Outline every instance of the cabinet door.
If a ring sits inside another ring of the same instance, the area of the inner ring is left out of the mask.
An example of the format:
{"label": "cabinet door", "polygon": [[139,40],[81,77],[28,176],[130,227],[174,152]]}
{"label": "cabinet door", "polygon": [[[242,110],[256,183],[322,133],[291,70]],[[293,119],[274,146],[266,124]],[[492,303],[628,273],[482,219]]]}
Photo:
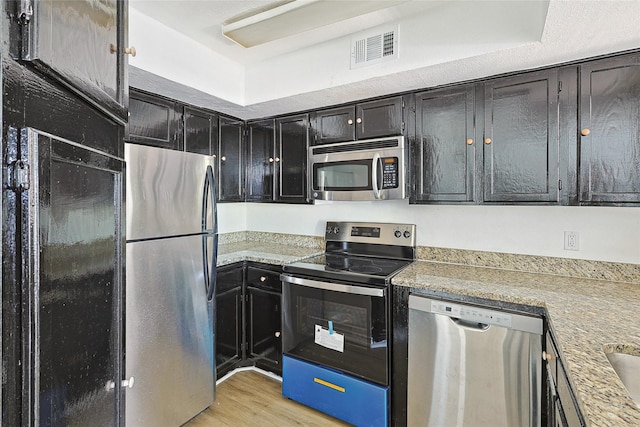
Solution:
{"label": "cabinet door", "polygon": [[356,135],[357,139],[364,139],[403,134],[403,101],[402,97],[394,97],[385,99],[361,103],[356,106]]}
{"label": "cabinet door", "polygon": [[275,170],[276,157],[274,153],[275,147],[275,128],[273,119],[248,124],[247,159],[247,179],[246,188],[247,200],[273,200],[274,169]]}
{"label": "cabinet door", "polygon": [[356,120],[355,113],[355,109],[353,105],[340,107],[320,111],[313,113],[314,145],[356,140],[355,124]]}
{"label": "cabinet door", "polygon": [[309,120],[307,114],[288,118],[278,119],[276,123],[277,129],[277,144],[275,161],[276,167],[276,184],[277,194],[276,199],[279,201],[304,203],[308,202],[307,164]]}
{"label": "cabinet door", "polygon": [[282,284],[279,277],[281,270],[262,268],[250,264],[247,268],[246,279],[247,308],[246,313],[246,330],[248,346],[247,357],[254,360],[257,366],[281,374],[282,366],[281,319],[281,288]]}
{"label": "cabinet door", "polygon": [[603,202],[640,202],[640,55],[631,55],[623,57],[591,62],[581,66],[580,169],[580,202],[594,203]]}
{"label": "cabinet door", "polygon": [[126,77],[127,57],[124,53],[127,41],[127,1],[105,0],[98,2],[86,0],[65,1],[39,0],[34,2],[17,2],[20,8],[19,13],[26,18],[22,24],[23,39],[19,56],[23,60],[30,61],[40,70],[59,81],[101,109],[110,113],[122,123],[127,121],[127,100],[128,86]]}
{"label": "cabinet door", "polygon": [[497,80],[485,83],[484,174],[484,201],[521,202],[554,202],[558,200],[558,153],[559,149],[558,126],[558,93],[557,69]]}
{"label": "cabinet door", "polygon": [[204,111],[185,106],[183,115],[184,147],[184,151],[208,155],[213,155],[213,147],[217,145],[218,137],[218,120],[217,115]]}
{"label": "cabinet door", "polygon": [[183,142],[181,136],[181,115],[178,111],[178,104],[174,101],[148,94],[132,91],[130,102],[130,114],[128,126],[128,141],[162,148],[166,148],[176,150],[183,150]]}
{"label": "cabinet door", "polygon": [[237,362],[242,359],[243,327],[242,298],[243,272],[243,264],[219,268],[217,272],[216,289],[216,312],[215,335],[215,354],[217,379],[236,367]]}
{"label": "cabinet door", "polygon": [[[26,129],[21,133],[22,153],[29,168],[14,177],[29,178],[29,183],[21,194],[23,225],[22,258],[25,314],[23,318],[24,346],[30,350],[24,354],[25,389],[24,420],[30,419],[29,425],[120,425],[123,393],[122,348],[124,222],[123,161],[31,129]],[[118,144],[116,132],[113,143]]]}
{"label": "cabinet door", "polygon": [[455,89],[424,92],[416,95],[416,138],[417,144],[415,164],[415,198],[419,201],[472,201],[474,196],[475,158],[476,147],[474,111],[475,101],[475,86],[463,86]]}
{"label": "cabinet door", "polygon": [[281,338],[280,334],[281,328],[281,294],[252,287],[247,287],[248,309],[247,329],[248,351],[248,357],[251,357],[256,362],[256,366],[265,368],[281,374],[282,358]]}
{"label": "cabinet door", "polygon": [[243,132],[244,127],[242,122],[221,117],[219,123],[219,130],[220,134],[219,141],[218,158],[219,182],[219,201],[242,201],[244,198],[243,186],[244,182]]}

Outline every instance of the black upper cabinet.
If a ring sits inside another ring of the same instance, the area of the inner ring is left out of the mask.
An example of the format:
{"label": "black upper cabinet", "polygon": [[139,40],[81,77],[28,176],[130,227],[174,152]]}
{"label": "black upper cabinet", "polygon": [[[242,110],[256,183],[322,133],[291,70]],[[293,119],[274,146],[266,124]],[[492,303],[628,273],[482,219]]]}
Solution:
{"label": "black upper cabinet", "polygon": [[356,139],[355,124],[355,106],[346,106],[319,111],[312,114],[312,119],[314,135],[314,144],[323,144],[355,140]]}
{"label": "black upper cabinet", "polygon": [[19,10],[17,15],[25,17],[21,20],[22,44],[16,44],[16,57],[31,63],[41,72],[57,80],[85,99],[123,124],[127,121],[127,107],[128,85],[126,77],[127,57],[124,52],[131,52],[127,47],[127,5],[127,1],[107,0],[98,2],[86,0],[68,1],[44,1],[17,2]]}
{"label": "black upper cabinet", "polygon": [[497,202],[557,202],[559,193],[558,176],[559,161],[558,156],[559,147],[558,126],[558,87],[557,70],[547,70],[509,78],[499,79],[485,83],[483,159],[484,201]]}
{"label": "black upper cabinet", "polygon": [[207,155],[213,155],[215,150],[217,150],[218,136],[218,119],[217,115],[201,110],[186,106],[184,106],[183,120],[184,140],[184,151]]}
{"label": "black upper cabinet", "polygon": [[611,203],[640,202],[640,55],[635,54],[616,58],[590,62],[580,66],[580,82],[581,86],[579,135],[580,141],[580,180],[579,201],[583,203]]}
{"label": "black upper cabinet", "polygon": [[218,182],[219,190],[218,195],[219,201],[244,201],[244,167],[243,144],[243,137],[244,125],[242,121],[238,121],[224,117],[220,117],[219,122],[219,133],[218,164],[219,175]]}
{"label": "black upper cabinet", "polygon": [[253,122],[248,124],[247,159],[247,200],[260,201],[277,201],[293,203],[307,203],[307,158],[309,126],[308,115],[304,114],[290,117]]}
{"label": "black upper cabinet", "polygon": [[403,96],[389,98],[361,103],[355,105],[345,106],[314,112],[312,118],[312,124],[314,132],[314,144],[323,144],[403,134]]}
{"label": "black upper cabinet", "polygon": [[255,201],[266,200],[272,200],[274,196],[273,192],[274,184],[275,160],[275,125],[274,120],[265,120],[263,121],[248,123],[247,156],[247,168],[246,199]]}
{"label": "black upper cabinet", "polygon": [[276,119],[277,142],[276,147],[276,156],[274,160],[276,171],[275,175],[276,181],[275,188],[277,189],[276,200],[285,202],[308,203],[307,166],[307,155],[309,143],[309,120],[307,114],[284,118]]}
{"label": "black upper cabinet", "polygon": [[414,158],[415,200],[434,202],[470,202],[474,200],[476,138],[475,133],[475,86],[471,85],[452,89],[430,91],[416,94],[415,100],[416,116],[416,148],[413,154]]}
{"label": "black upper cabinet", "polygon": [[[559,185],[558,84],[557,69],[492,80],[485,83],[425,92],[416,95],[416,142],[414,150],[414,202],[457,202],[558,203]],[[484,138],[478,139],[484,132]]]}
{"label": "black upper cabinet", "polygon": [[168,99],[135,91],[131,91],[130,101],[130,114],[128,128],[128,141],[163,148],[178,150],[183,150],[182,125],[181,116],[178,103]]}

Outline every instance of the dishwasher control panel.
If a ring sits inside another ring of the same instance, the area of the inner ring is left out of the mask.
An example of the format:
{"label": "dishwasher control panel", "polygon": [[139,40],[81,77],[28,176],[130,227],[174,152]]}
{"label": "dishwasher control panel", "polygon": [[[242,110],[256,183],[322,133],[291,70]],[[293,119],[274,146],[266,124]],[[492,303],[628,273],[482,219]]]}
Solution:
{"label": "dishwasher control panel", "polygon": [[512,324],[512,316],[507,313],[494,311],[471,306],[454,304],[446,301],[431,300],[431,312],[444,315],[462,320],[511,328]]}

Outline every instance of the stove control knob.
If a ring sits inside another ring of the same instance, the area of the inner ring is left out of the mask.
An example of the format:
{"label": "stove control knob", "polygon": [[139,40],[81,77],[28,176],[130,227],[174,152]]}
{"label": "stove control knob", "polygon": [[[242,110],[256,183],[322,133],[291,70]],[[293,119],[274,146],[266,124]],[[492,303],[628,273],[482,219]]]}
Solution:
{"label": "stove control knob", "polygon": [[400,238],[402,235],[401,231],[397,230],[394,233],[394,234],[396,238]]}
{"label": "stove control knob", "polygon": [[403,234],[405,238],[410,238],[411,236],[411,235],[410,231],[406,230]]}
{"label": "stove control knob", "polygon": [[335,226],[337,227],[334,227],[333,230],[334,234],[338,235],[336,234],[338,234],[340,230],[339,227]]}

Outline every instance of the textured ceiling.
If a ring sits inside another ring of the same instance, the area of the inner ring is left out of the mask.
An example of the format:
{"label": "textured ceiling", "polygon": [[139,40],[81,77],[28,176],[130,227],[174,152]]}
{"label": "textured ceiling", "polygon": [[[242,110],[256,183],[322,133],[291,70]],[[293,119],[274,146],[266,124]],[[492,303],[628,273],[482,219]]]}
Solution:
{"label": "textured ceiling", "polygon": [[[132,61],[130,81],[133,86],[246,119],[282,114],[399,92],[437,86],[521,70],[531,69],[624,50],[640,48],[640,0],[556,0],[544,1],[504,0],[498,1],[476,0],[415,0],[377,12],[248,49],[242,48],[221,35],[221,23],[248,10],[266,6],[267,1],[130,0],[130,7],[211,51],[239,65],[240,95],[236,97],[223,95],[219,88],[189,76],[187,67],[182,74],[176,60],[168,63],[178,72],[167,73],[161,61]],[[401,37],[412,31],[416,36],[403,44],[398,66],[371,67],[357,71],[345,69],[333,53],[341,38],[348,39],[350,35],[388,22],[399,23]],[[535,4],[544,6],[530,10],[544,10],[543,18],[525,8]],[[293,68],[298,74],[291,74]]]}

